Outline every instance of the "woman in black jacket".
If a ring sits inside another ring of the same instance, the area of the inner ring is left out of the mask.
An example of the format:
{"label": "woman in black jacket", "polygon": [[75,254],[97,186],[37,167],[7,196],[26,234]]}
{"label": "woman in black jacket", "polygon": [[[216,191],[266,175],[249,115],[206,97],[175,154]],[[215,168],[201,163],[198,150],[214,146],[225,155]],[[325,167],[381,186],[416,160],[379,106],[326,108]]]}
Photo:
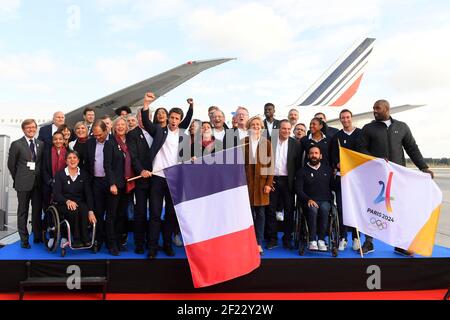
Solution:
{"label": "woman in black jacket", "polygon": [[107,181],[110,187],[110,192],[108,196],[108,201],[106,217],[106,234],[109,250],[112,255],[119,255],[119,251],[126,251],[127,225],[127,214],[131,193],[134,188],[134,182],[127,183],[128,179],[134,177],[134,172],[132,168],[131,156],[129,150],[126,139],[128,128],[126,121],[122,118],[117,118],[113,125],[114,137],[106,141],[104,149],[104,167]]}
{"label": "woman in black jacket", "polygon": [[310,129],[309,133],[300,140],[301,154],[304,160],[302,166],[305,166],[308,160],[308,153],[309,149],[313,146],[317,146],[320,148],[322,156],[322,164],[329,165],[330,163],[329,154],[330,144],[330,139],[325,134],[328,128],[325,122],[319,118],[313,118],[310,123]]}
{"label": "woman in black jacket", "polygon": [[69,146],[70,150],[78,151],[77,152],[80,158],[80,163],[79,165],[81,169],[87,170],[86,160],[87,156],[87,145],[86,143],[89,137],[88,134],[88,129],[86,125],[83,121],[81,121],[76,123],[74,129],[76,138],[77,139],[69,143]]}
{"label": "woman in black jacket", "polygon": [[63,170],[58,172],[55,177],[55,182],[53,190],[54,198],[57,204],[57,208],[59,212],[70,224],[73,237],[72,247],[76,248],[83,247],[87,247],[91,246],[88,234],[88,223],[94,224],[96,221],[93,209],[93,196],[90,183],[90,177],[87,172],[79,168],[79,154],[75,151],[68,151],[66,154],[66,161],[67,167]]}
{"label": "woman in black jacket", "polygon": [[53,135],[52,140],[52,145],[48,146],[45,146],[42,163],[42,179],[43,207],[45,211],[51,203],[52,199],[52,195],[54,183],[54,178],[57,173],[62,170],[66,167],[66,149],[64,143],[65,143],[63,133],[57,130]]}

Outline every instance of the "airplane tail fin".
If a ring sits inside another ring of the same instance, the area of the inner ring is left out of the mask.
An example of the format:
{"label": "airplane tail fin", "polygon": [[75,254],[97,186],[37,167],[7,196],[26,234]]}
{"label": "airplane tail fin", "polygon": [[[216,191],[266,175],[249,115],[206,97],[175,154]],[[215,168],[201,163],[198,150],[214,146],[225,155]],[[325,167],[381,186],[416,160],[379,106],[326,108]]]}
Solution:
{"label": "airplane tail fin", "polygon": [[354,46],[345,54],[316,81],[295,104],[298,106],[328,106],[339,107],[344,105],[351,99],[358,89],[368,62],[368,59],[373,49],[374,38],[366,38],[360,43]]}

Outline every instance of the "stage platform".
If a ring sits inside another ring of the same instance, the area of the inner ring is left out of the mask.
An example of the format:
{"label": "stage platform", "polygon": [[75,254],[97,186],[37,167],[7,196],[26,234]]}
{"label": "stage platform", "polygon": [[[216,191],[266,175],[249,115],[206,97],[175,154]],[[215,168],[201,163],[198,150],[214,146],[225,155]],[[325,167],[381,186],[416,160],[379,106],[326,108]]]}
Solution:
{"label": "stage platform", "polygon": [[76,265],[81,268],[82,276],[105,276],[105,264],[109,261],[108,293],[198,293],[219,292],[223,293],[270,292],[345,292],[368,291],[367,282],[372,273],[367,271],[369,266],[379,266],[381,291],[447,289],[450,284],[450,249],[436,246],[432,257],[405,257],[394,253],[392,247],[375,240],[375,251],[363,258],[349,248],[342,252],[334,259],[330,253],[306,252],[304,256],[299,256],[296,250],[286,250],[281,247],[265,251],[262,257],[261,267],[250,274],[212,287],[201,289],[193,289],[189,267],[183,247],[179,248],[174,247],[176,256],[169,258],[162,252],[158,253],[157,259],[151,261],[146,259],[146,255],[138,255],[134,253],[133,240],[130,234],[128,252],[122,252],[119,257],[110,256],[104,247],[100,253],[94,254],[89,251],[68,251],[64,259],[60,255],[60,250],[54,253],[47,252],[43,245],[33,245],[31,250],[22,249],[18,242],[0,249],[0,292],[17,292],[20,281],[26,278],[26,262],[31,261],[33,276],[68,276],[66,272],[68,266]]}

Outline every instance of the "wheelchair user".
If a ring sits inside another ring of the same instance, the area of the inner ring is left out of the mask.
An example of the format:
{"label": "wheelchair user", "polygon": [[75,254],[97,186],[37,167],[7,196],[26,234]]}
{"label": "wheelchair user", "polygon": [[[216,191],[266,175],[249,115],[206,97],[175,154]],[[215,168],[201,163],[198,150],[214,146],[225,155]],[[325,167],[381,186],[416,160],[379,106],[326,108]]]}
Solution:
{"label": "wheelchair user", "polygon": [[311,146],[308,151],[308,161],[303,168],[299,169],[296,176],[296,190],[298,199],[300,199],[307,222],[309,233],[309,242],[308,249],[312,250],[327,251],[325,239],[327,229],[329,213],[331,209],[333,198],[331,191],[331,186],[333,174],[332,170],[326,163],[322,163],[322,154],[321,149],[317,146]]}
{"label": "wheelchair user", "polygon": [[71,150],[66,153],[66,168],[58,172],[55,177],[55,182],[53,192],[54,201],[57,203],[56,207],[61,216],[68,221],[71,228],[71,233],[73,236],[72,248],[91,247],[91,241],[88,234],[88,229],[89,223],[93,224],[97,222],[93,210],[93,196],[90,183],[90,178],[87,172],[79,168],[80,159],[77,152]]}

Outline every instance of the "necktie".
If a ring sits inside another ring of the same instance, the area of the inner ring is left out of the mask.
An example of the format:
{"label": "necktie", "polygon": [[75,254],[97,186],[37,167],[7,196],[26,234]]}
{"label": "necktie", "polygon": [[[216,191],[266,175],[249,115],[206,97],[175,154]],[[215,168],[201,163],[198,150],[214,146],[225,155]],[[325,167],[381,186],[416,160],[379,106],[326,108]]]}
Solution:
{"label": "necktie", "polygon": [[35,146],[33,139],[28,140],[30,141],[30,149],[32,157],[32,161],[34,162],[36,161],[36,157]]}

